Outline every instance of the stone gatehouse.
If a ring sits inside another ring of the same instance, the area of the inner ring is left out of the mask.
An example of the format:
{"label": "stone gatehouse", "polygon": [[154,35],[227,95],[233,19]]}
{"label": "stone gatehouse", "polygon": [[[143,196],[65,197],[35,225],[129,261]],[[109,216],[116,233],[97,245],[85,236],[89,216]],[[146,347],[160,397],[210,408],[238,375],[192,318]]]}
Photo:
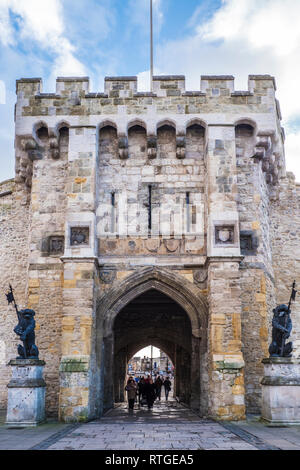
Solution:
{"label": "stone gatehouse", "polygon": [[[46,404],[48,414],[66,421],[84,420],[99,416],[115,402],[124,399],[124,383],[128,360],[142,347],[153,344],[167,353],[176,367],[175,391],[179,399],[206,416],[227,420],[242,419],[246,412],[260,413],[261,399],[262,358],[268,356],[272,311],[276,304],[288,302],[293,279],[300,283],[300,188],[293,175],[285,171],[284,136],[274,77],[267,75],[250,75],[248,91],[235,91],[233,76],[201,76],[201,91],[185,91],[185,76],[155,76],[151,93],[137,92],[137,77],[106,77],[104,93],[90,93],[88,78],[57,78],[56,93],[43,93],[41,78],[17,80],[15,118],[16,178],[0,184],[0,376],[0,406],[5,407],[10,371],[6,363],[16,355],[17,339],[13,331],[16,320],[13,308],[7,305],[4,294],[9,282],[13,285],[19,306],[36,310],[37,340],[41,359],[46,361],[45,376],[47,387]],[[300,355],[300,301],[292,306],[294,355]]]}

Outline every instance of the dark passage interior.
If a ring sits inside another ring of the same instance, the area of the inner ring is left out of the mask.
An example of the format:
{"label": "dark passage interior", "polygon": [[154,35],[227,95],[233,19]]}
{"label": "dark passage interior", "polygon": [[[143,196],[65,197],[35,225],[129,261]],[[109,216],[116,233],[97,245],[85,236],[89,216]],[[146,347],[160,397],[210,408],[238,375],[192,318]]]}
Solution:
{"label": "dark passage interior", "polygon": [[124,392],[127,366],[129,359],[141,349],[151,344],[162,350],[169,356],[175,367],[174,393],[184,403],[189,404],[191,392],[191,365],[192,335],[190,319],[183,308],[171,298],[155,289],[150,289],[127,304],[117,315],[114,325],[114,398],[116,403],[126,399]]}

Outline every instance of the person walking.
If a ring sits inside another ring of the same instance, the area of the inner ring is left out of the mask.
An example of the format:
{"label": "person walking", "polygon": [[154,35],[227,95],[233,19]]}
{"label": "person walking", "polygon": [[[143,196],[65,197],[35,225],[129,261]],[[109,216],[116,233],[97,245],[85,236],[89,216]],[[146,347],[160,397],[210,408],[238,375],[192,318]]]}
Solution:
{"label": "person walking", "polygon": [[145,381],[144,392],[144,393],[146,396],[147,403],[148,409],[154,408],[153,407],[153,405],[156,397],[155,386],[151,377],[149,379]]}
{"label": "person walking", "polygon": [[165,395],[166,401],[168,401],[169,391],[170,393],[171,387],[171,380],[170,382],[169,377],[165,377],[167,378],[165,379],[163,384],[165,388]]}
{"label": "person walking", "polygon": [[161,398],[161,390],[163,383],[160,377],[161,376],[158,376],[155,381],[155,386],[156,396],[159,400],[160,402]]}
{"label": "person walking", "polygon": [[145,381],[144,377],[141,377],[138,383],[138,393],[139,405],[141,405],[141,402],[143,397],[144,391]]}
{"label": "person walking", "polygon": [[134,405],[136,394],[137,387],[136,383],[133,378],[134,377],[129,377],[125,389],[127,392],[129,409],[132,410],[134,409]]}

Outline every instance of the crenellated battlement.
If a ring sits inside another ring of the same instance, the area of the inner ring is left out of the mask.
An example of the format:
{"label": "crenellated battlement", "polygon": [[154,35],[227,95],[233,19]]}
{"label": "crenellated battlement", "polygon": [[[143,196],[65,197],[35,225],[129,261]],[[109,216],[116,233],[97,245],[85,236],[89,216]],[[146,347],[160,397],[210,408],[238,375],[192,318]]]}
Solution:
{"label": "crenellated battlement", "polygon": [[243,103],[248,104],[247,98],[254,96],[260,97],[268,94],[268,89],[276,90],[276,86],[274,77],[267,75],[249,75],[248,80],[248,90],[244,91],[235,91],[234,84],[234,77],[230,75],[222,75],[218,76],[212,75],[202,75],[201,77],[199,90],[190,91],[186,90],[184,75],[153,76],[153,92],[137,92],[137,76],[105,77],[104,89],[104,93],[90,93],[90,86],[89,77],[58,77],[56,81],[56,93],[42,93],[42,78],[23,78],[17,81],[16,91],[19,98],[30,98],[35,97],[38,99],[53,100],[71,98],[75,100],[80,98],[87,99],[108,98],[135,99],[143,97],[154,98],[166,97],[171,98],[184,97],[223,98],[232,99],[232,103],[242,104],[242,101],[235,102],[235,97],[244,98]]}

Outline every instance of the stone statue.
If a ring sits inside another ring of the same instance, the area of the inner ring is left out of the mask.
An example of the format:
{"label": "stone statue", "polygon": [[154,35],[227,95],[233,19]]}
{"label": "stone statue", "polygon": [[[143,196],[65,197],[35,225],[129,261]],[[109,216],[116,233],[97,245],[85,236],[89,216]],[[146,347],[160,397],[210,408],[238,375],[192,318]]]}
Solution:
{"label": "stone statue", "polygon": [[289,306],[282,304],[276,307],[273,311],[274,315],[272,321],[272,342],[269,347],[270,357],[292,357],[292,342],[285,344],[286,339],[289,338],[292,328],[292,322],[290,316],[290,311]]}
{"label": "stone statue", "polygon": [[19,321],[18,325],[14,328],[14,332],[18,335],[23,342],[23,346],[19,344],[18,347],[18,351],[19,357],[16,359],[38,359],[38,349],[35,343],[35,322],[34,318],[35,312],[30,309],[19,310]]}
{"label": "stone statue", "polygon": [[13,303],[17,314],[18,320],[18,325],[14,328],[14,332],[19,336],[23,343],[23,346],[18,344],[18,351],[19,357],[16,359],[38,359],[39,352],[37,347],[35,344],[35,322],[34,318],[35,314],[34,310],[28,309],[21,310],[19,311],[13,295],[13,290],[10,284],[10,290],[6,295],[8,303],[9,304]]}

